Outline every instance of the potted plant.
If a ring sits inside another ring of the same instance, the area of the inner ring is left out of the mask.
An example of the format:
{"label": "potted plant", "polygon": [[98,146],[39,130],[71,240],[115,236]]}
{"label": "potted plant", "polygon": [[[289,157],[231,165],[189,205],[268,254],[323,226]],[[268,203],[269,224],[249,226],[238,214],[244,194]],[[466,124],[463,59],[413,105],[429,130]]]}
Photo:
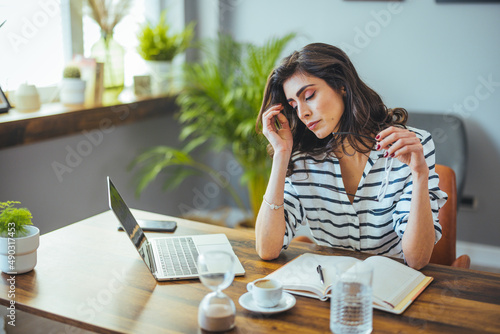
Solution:
{"label": "potted plant", "polygon": [[[137,193],[141,193],[143,189],[163,171],[169,169],[169,175],[165,184],[176,186],[194,172],[208,173],[213,177],[218,177],[219,173],[208,166],[197,161],[191,156],[192,150],[206,143],[205,147],[217,152],[230,147],[235,158],[244,170],[241,180],[243,184],[247,184],[252,212],[255,217],[261,204],[268,180],[271,162],[266,149],[267,141],[262,135],[258,135],[255,130],[255,123],[262,99],[267,77],[276,64],[284,48],[295,35],[289,34],[281,38],[273,38],[262,46],[246,43],[239,43],[229,36],[222,36],[211,44],[212,48],[204,48],[208,53],[204,62],[195,64],[185,64],[184,79],[185,84],[176,101],[180,108],[178,118],[183,127],[180,137],[187,144],[180,150],[166,146],[153,147],[140,155],[131,163],[130,168],[139,167]],[[235,202],[242,210],[246,209],[242,201],[229,183],[221,179],[218,183],[228,190]]]}
{"label": "potted plant", "polygon": [[173,33],[171,28],[166,19],[166,11],[163,11],[157,24],[147,22],[138,33],[139,44],[137,49],[140,55],[146,62],[149,68],[150,74],[152,77],[152,90],[154,94],[163,94],[172,91],[174,80],[172,61],[179,54],[183,52],[189,47],[194,35],[194,22],[190,23],[187,27],[178,33]]}
{"label": "potted plant", "polygon": [[21,203],[17,201],[8,201],[6,202],[0,202],[0,270],[5,273],[10,274],[21,274],[33,270],[37,262],[37,249],[39,245],[39,240],[40,232],[38,228],[32,225],[32,214],[27,208],[16,208],[15,205]]}
{"label": "potted plant", "polygon": [[85,99],[85,94],[86,82],[81,79],[81,73],[79,67],[74,65],[69,65],[64,68],[63,77],[60,94],[60,99],[63,104],[72,105],[79,105],[84,103]]}

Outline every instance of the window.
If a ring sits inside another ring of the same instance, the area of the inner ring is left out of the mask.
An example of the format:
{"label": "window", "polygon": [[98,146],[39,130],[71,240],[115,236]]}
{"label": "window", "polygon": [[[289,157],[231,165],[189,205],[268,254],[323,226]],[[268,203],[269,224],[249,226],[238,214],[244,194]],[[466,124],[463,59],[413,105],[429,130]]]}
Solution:
{"label": "window", "polygon": [[62,75],[64,63],[61,13],[59,1],[55,0],[26,0],[20,1],[0,0],[0,24],[5,21],[5,23],[0,29],[0,84],[4,91],[17,89],[19,85],[26,82],[38,86],[48,86],[58,84]]}
{"label": "window", "polygon": [[[50,86],[59,86],[61,80],[64,67],[75,47],[81,51],[81,47],[78,41],[72,41],[73,45],[65,45],[67,36],[71,34],[69,25],[70,19],[70,14],[60,9],[63,3],[74,5],[83,4],[83,11],[77,14],[73,19],[82,20],[83,29],[83,52],[85,57],[90,57],[90,51],[93,44],[97,42],[100,37],[100,28],[88,14],[87,0],[0,0],[0,24],[5,23],[0,29],[0,85],[4,91],[14,91],[23,83],[35,84],[38,88]],[[171,10],[174,28],[183,24],[183,16],[184,0],[134,0],[129,13],[114,29],[114,39],[125,48],[125,86],[133,86],[133,76],[148,73],[145,61],[140,57],[136,50],[138,43],[136,36],[140,27],[148,18],[154,21],[159,15],[162,9],[167,7]],[[43,101],[50,101],[53,95],[44,99],[41,91]],[[81,33],[76,32],[80,40]]]}

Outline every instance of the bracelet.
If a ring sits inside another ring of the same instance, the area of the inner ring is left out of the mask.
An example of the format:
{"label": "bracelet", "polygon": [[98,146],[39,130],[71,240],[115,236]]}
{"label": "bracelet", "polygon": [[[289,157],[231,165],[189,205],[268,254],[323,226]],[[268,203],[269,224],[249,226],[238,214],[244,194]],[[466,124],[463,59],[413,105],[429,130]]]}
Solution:
{"label": "bracelet", "polygon": [[274,203],[269,203],[265,198],[264,196],[263,198],[264,202],[273,210],[277,210],[285,205],[284,204],[284,203],[280,205],[272,204]]}

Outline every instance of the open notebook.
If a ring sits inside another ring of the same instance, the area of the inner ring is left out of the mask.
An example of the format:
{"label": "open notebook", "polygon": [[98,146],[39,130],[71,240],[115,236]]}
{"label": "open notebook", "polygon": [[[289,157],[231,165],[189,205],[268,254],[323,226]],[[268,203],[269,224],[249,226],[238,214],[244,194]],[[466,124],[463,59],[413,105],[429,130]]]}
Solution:
{"label": "open notebook", "polygon": [[[374,308],[393,313],[401,314],[431,282],[434,278],[425,276],[420,272],[387,257],[381,256],[372,256],[364,260],[374,268],[373,285],[373,292]],[[361,260],[349,257],[322,255],[307,253],[299,256],[267,276],[281,281],[286,291],[294,294],[326,300],[331,296],[331,292],[334,287],[335,279],[334,264],[343,261],[352,261],[353,265]],[[318,264],[323,268],[324,284],[321,283],[317,268]]]}

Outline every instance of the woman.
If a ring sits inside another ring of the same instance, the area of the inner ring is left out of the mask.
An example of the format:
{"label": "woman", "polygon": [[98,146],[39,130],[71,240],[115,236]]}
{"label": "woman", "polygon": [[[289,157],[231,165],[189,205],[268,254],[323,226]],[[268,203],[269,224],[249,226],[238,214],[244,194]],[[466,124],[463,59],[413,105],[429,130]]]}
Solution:
{"label": "woman", "polygon": [[434,144],[428,132],[405,127],[408,113],[403,109],[388,110],[379,95],[362,82],[346,54],[334,46],[316,43],[309,45],[285,58],[269,76],[257,124],[270,144],[269,150],[273,158],[269,183],[256,222],[256,249],[261,258],[267,260],[276,258],[285,249],[301,227],[308,224],[317,244],[402,258],[413,268],[419,269],[428,264],[434,245],[442,235],[437,216],[447,197],[438,187],[438,177],[434,170],[435,158]]}

